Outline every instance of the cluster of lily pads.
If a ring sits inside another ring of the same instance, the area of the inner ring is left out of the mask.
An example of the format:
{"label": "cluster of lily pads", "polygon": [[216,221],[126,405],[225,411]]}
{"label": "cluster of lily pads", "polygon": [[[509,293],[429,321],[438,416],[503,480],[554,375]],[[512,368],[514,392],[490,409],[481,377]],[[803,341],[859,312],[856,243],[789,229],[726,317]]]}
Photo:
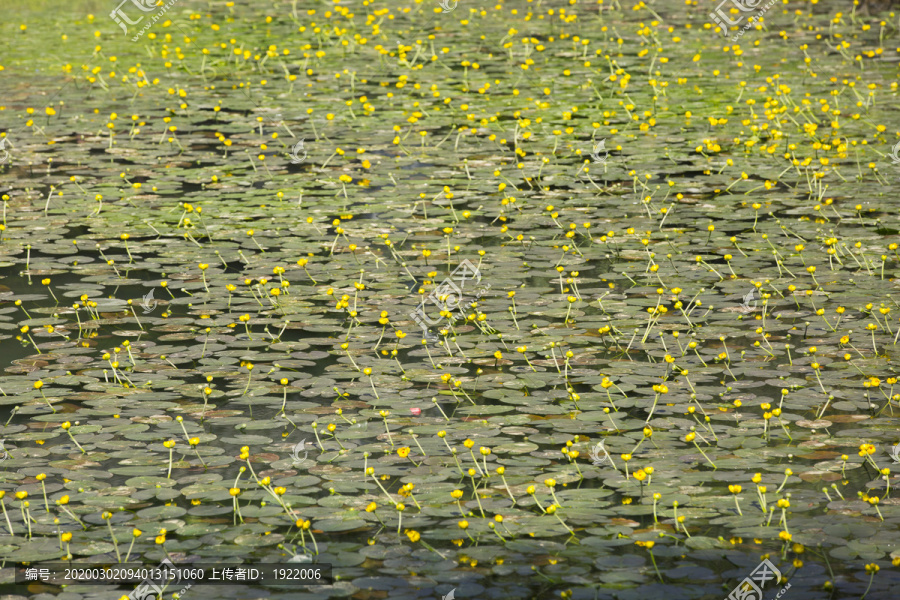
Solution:
{"label": "cluster of lily pads", "polygon": [[[69,15],[23,8],[1,27],[7,47],[0,64],[0,131],[9,142],[1,167],[0,404],[0,556],[6,565],[65,560],[80,564],[309,561],[333,565],[333,584],[287,591],[255,585],[210,588],[220,597],[455,597],[724,598],[766,558],[780,571],[764,591],[768,598],[790,583],[790,598],[888,598],[900,584],[898,343],[900,339],[898,44],[898,14],[867,14],[838,2],[776,4],[734,44],[711,24],[704,4],[535,1],[486,4],[344,2],[270,5],[180,0],[135,43],[105,13]],[[19,585],[9,591],[32,598],[128,598],[122,585]]]}

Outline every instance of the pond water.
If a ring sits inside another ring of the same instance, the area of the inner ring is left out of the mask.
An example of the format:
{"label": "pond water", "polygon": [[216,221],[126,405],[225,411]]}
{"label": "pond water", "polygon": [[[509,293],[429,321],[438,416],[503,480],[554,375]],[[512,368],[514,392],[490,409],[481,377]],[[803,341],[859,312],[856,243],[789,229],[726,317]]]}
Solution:
{"label": "pond water", "polygon": [[[900,338],[898,15],[836,3],[562,2],[172,2],[156,7],[109,3],[91,0],[62,4],[11,2],[0,54],[0,195],[0,367],[0,591],[8,598],[75,600],[139,597],[134,584],[16,581],[13,566],[158,564],[331,565],[328,585],[172,584],[160,593],[169,598],[581,598],[585,599],[896,598],[900,583],[900,399],[896,363]],[[710,11],[735,23],[727,38],[710,25]]]}

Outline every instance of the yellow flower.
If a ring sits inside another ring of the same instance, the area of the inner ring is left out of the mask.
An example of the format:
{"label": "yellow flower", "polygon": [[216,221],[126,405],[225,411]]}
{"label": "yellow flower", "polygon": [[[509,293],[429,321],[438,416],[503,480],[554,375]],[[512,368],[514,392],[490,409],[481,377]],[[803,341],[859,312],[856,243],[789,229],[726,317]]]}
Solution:
{"label": "yellow flower", "polygon": [[468,521],[464,520],[462,520],[458,522],[459,529],[460,528],[464,530],[467,529],[469,525]]}
{"label": "yellow flower", "polygon": [[415,543],[419,541],[421,537],[419,532],[417,532],[413,530],[410,530],[406,532],[406,533],[411,542]]}
{"label": "yellow flower", "polygon": [[398,448],[397,452],[398,456],[402,458],[406,458],[409,454],[410,452],[410,448],[408,447],[400,447],[402,448]]}

